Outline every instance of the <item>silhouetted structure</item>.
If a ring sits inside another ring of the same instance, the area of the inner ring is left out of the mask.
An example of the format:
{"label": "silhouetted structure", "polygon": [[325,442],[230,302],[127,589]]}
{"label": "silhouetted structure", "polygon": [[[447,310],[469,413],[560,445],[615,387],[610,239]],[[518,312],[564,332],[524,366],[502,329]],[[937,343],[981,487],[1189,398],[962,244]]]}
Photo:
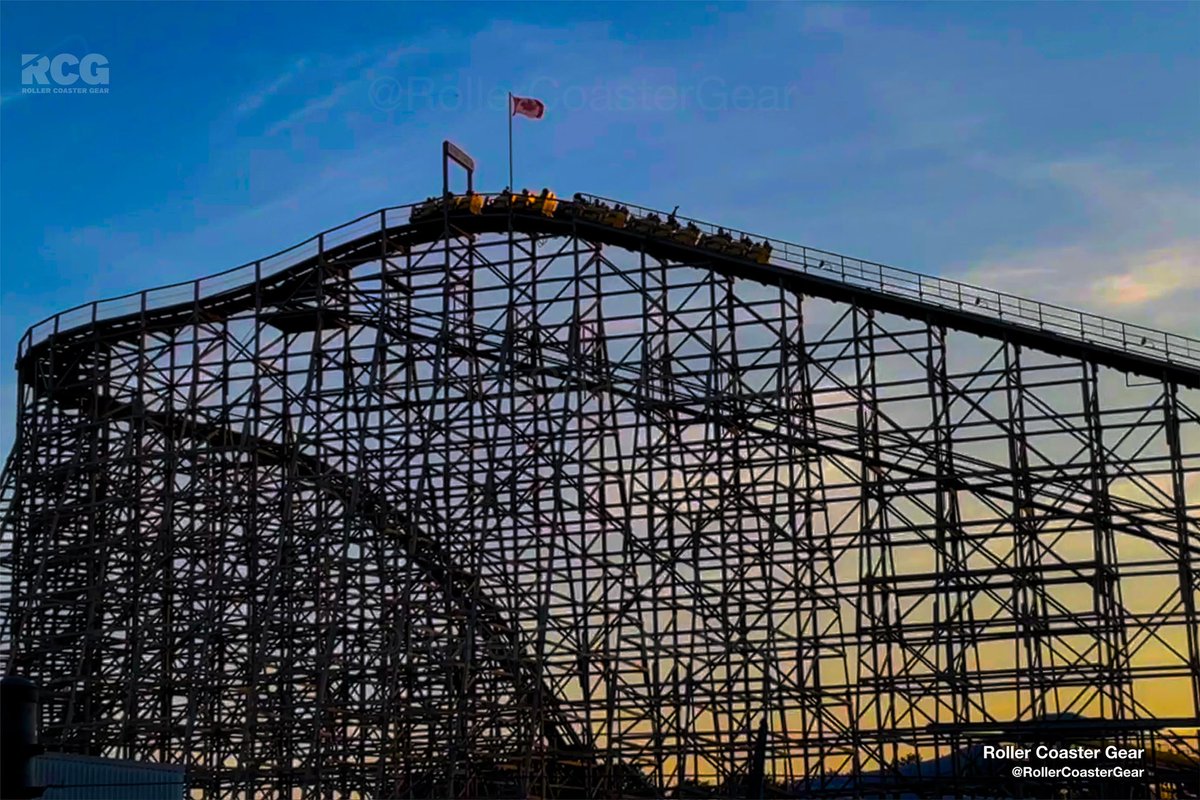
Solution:
{"label": "silhouetted structure", "polygon": [[938,791],[963,792],[977,744],[1045,735],[1055,713],[1088,718],[1088,737],[1194,753],[1200,690],[1197,596],[1200,571],[1200,342],[777,241],[765,248],[694,222],[679,235],[626,224],[583,195],[548,212],[520,196],[421,204],[373,213],[282,253],[217,276],[68,311],[32,329],[20,343],[18,440],[3,477],[8,667],[46,686],[40,738],[52,750],[187,764],[190,784],[216,796],[594,796],[744,793],[841,796],[928,787],[903,761],[949,764]]}

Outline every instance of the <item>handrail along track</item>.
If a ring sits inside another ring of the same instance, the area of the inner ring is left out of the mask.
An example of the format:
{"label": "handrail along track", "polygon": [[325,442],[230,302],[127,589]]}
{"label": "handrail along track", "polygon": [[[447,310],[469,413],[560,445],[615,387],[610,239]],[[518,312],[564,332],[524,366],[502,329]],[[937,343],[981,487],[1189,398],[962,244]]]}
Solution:
{"label": "handrail along track", "polygon": [[[798,291],[827,297],[847,293],[866,306],[907,315],[937,315],[950,327],[995,335],[1007,332],[1037,348],[1060,354],[1087,354],[1106,365],[1155,378],[1167,376],[1189,387],[1200,388],[1200,339],[1137,325],[936,276],[881,264],[768,237],[773,249],[769,265],[714,253],[710,254],[715,269],[731,268],[740,277],[771,283],[791,279]],[[52,339],[101,324],[116,325],[119,321],[191,306],[219,298],[232,300],[260,281],[276,281],[312,265],[332,249],[356,248],[422,227],[406,219],[418,203],[385,208],[330,229],[271,256],[201,278],[83,304],[53,315],[27,329],[18,346],[18,363]],[[457,212],[450,214],[465,232],[502,231],[509,216],[520,219],[519,228],[555,232],[570,216],[571,201],[562,200],[555,218],[516,213],[475,215]],[[620,245],[642,240],[646,236],[570,219],[600,240]],[[581,195],[585,200],[623,206],[638,214],[667,216],[664,212],[592,195]],[[668,241],[654,242],[656,249],[705,253],[705,249]],[[680,216],[707,233],[718,229],[711,223]],[[751,235],[728,228],[729,233]]]}

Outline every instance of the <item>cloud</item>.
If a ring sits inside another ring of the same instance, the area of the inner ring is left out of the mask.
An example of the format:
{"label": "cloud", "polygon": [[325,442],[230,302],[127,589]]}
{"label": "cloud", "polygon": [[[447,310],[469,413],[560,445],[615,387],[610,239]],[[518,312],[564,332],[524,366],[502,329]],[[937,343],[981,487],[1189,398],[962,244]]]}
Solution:
{"label": "cloud", "polygon": [[1027,164],[1019,172],[1021,179],[1030,182],[1048,182],[1074,195],[1111,234],[1135,234],[1142,237],[1170,237],[1184,235],[1200,236],[1200,193],[1193,187],[1178,186],[1148,170],[1117,163],[1112,158],[1096,157],[1057,160]]}
{"label": "cloud", "polygon": [[994,164],[1029,189],[1048,184],[1068,194],[1065,201],[1083,205],[1088,224],[1079,230],[1055,232],[1052,240],[1030,246],[1000,251],[965,270],[965,281],[1040,300],[1192,335],[1196,333],[1194,311],[1200,304],[1200,194],[1148,173],[1098,159]]}
{"label": "cloud", "polygon": [[1091,296],[1099,305],[1107,307],[1140,306],[1178,293],[1200,289],[1200,240],[1188,244],[1161,248],[1145,253],[1125,254],[1130,267],[1127,271],[1103,276],[1091,284],[1090,289]]}
{"label": "cloud", "polygon": [[235,110],[234,117],[244,117],[258,110],[270,100],[281,94],[304,99],[302,103],[267,125],[262,135],[269,138],[320,119],[344,103],[348,97],[369,98],[367,83],[382,71],[394,69],[404,57],[427,53],[425,49],[403,44],[385,48],[371,48],[340,57],[309,56],[301,58],[263,87],[241,100]]}
{"label": "cloud", "polygon": [[336,107],[339,103],[352,89],[352,83],[341,83],[325,94],[309,99],[305,104],[271,125],[263,134],[267,137],[271,137],[297,126],[315,119],[325,112]]}
{"label": "cloud", "polygon": [[239,115],[245,115],[251,113],[259,108],[268,100],[276,95],[285,87],[296,79],[309,65],[309,58],[299,58],[287,69],[265,86],[247,96],[238,105],[235,112]]}
{"label": "cloud", "polygon": [[1200,301],[1200,238],[1145,249],[1135,246],[1123,249],[1106,248],[1102,242],[1034,248],[1015,252],[1008,256],[980,264],[962,276],[969,283],[1062,306],[1076,308],[1187,334],[1195,332],[1194,309]]}

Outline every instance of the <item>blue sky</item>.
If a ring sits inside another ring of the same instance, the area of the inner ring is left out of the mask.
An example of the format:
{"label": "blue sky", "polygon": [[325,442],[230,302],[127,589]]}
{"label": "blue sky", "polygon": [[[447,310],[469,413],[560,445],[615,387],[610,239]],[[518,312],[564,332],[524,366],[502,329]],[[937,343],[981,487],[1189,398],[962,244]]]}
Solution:
{"label": "blue sky", "polygon": [[[86,301],[207,274],[257,258],[378,207],[410,202],[439,190],[439,141],[450,137],[477,157],[481,187],[498,191],[507,181],[505,91],[539,97],[547,103],[545,120],[516,120],[517,184],[609,195],[795,241],[1199,335],[1194,311],[1200,299],[1200,4],[617,4],[461,5],[437,4],[104,4],[5,3],[0,17],[0,446],[6,453],[12,442],[15,347],[23,329],[51,313]],[[95,95],[22,95],[20,54],[102,53],[110,63],[109,93]]]}

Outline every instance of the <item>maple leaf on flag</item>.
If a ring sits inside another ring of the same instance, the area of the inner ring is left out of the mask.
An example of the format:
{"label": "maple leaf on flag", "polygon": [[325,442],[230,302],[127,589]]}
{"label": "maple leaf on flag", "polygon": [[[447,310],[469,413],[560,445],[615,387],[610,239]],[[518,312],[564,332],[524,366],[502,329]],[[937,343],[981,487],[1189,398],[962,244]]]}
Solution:
{"label": "maple leaf on flag", "polygon": [[511,112],[514,116],[519,114],[534,119],[539,119],[543,117],[545,112],[545,106],[542,101],[532,98],[519,97],[514,95],[512,98],[512,107]]}

